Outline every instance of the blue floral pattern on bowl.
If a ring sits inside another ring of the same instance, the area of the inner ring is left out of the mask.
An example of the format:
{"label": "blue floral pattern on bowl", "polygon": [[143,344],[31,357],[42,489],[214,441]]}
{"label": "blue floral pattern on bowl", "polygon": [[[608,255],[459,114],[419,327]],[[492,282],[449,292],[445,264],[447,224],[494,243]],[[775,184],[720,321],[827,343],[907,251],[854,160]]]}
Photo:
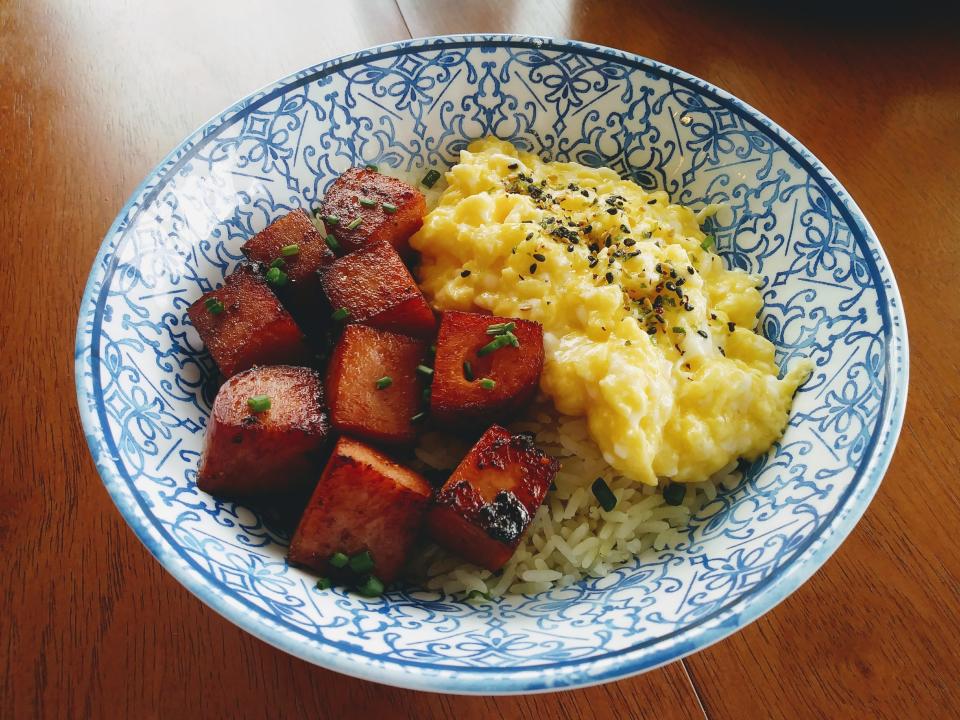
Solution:
{"label": "blue floral pattern on bowl", "polygon": [[[895,280],[869,224],[835,178],[795,140],[761,114],[708,83],[642,57],[576,42],[512,36],[465,36],[417,40],[375,48],[308,68],[240,101],[185,141],[138,188],[109,231],[94,264],[80,310],[76,349],[76,389],[87,438],[103,482],[134,531],[167,569],[211,607],[262,639],[322,666],[369,679],[413,688],[485,694],[545,690],[594,683],[643,671],[708,645],[760,616],[811,576],[850,531],[874,494],[889,461],[902,419],[907,383],[907,333]],[[401,175],[451,165],[469,141],[492,133],[551,159],[606,165],[695,209],[714,202],[725,208],[707,223],[726,262],[764,277],[762,330],[776,345],[779,362],[810,356],[816,371],[797,396],[787,432],[768,454],[745,468],[744,479],[698,513],[683,544],[644,556],[609,575],[550,592],[475,605],[416,589],[399,590],[377,600],[313,588],[313,577],[284,563],[286,540],[248,508],[197,491],[195,473],[217,372],[185,315],[188,305],[234,267],[245,239],[293,207],[313,208],[335,176],[351,165],[373,163]]]}

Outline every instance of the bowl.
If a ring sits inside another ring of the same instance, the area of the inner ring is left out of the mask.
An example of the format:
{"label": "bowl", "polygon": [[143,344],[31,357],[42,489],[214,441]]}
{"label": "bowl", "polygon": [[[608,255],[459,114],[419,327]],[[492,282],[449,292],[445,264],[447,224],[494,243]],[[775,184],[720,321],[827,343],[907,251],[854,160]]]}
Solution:
{"label": "bowl", "polygon": [[[629,53],[572,41],[501,35],[419,39],[365,50],[302,70],[236,103],[185,140],[145,179],[114,221],[93,264],[80,309],[75,356],[78,400],[87,440],[104,484],[131,528],[167,570],[211,608],[264,641],[325,668],[374,681],[421,690],[488,694],[542,691],[587,685],[635,674],[696,651],[734,632],[773,607],[814,573],[851,531],[875,492],[891,457],[903,416],[908,376],[907,335],[896,282],[879,243],[864,216],[831,173],[783,129],[735,97],[686,73]],[[682,544],[645,555],[610,574],[534,596],[509,596],[496,602],[472,604],[412,587],[375,599],[313,588],[314,576],[285,564],[286,538],[243,504],[218,500],[197,490],[195,473],[217,372],[185,315],[189,303],[221,281],[240,259],[241,242],[293,207],[314,208],[335,176],[353,164],[376,163],[386,172],[408,176],[451,165],[470,140],[492,134],[549,158],[608,165],[645,187],[667,190],[673,200],[697,208],[716,202],[725,208],[708,222],[724,261],[764,277],[761,331],[774,342],[780,364],[805,356],[814,360],[814,373],[796,396],[787,431],[769,453],[744,468],[743,479],[697,513]]]}

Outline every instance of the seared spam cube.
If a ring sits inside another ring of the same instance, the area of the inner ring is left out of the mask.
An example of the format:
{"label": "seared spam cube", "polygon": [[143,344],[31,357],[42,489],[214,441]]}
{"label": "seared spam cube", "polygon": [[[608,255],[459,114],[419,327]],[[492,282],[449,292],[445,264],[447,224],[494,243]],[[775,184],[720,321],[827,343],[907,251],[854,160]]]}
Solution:
{"label": "seared spam cube", "polygon": [[362,248],[338,259],[322,271],[323,287],[336,316],[343,315],[344,321],[421,337],[432,335],[435,329],[435,318],[421,291],[393,247],[388,242],[372,241]]}
{"label": "seared spam cube", "polygon": [[[536,391],[544,360],[542,327],[537,322],[472,313],[451,311],[443,313],[436,343],[436,354],[430,404],[431,416],[440,422],[471,426],[506,420],[527,405]],[[495,330],[509,323],[515,324],[511,331],[517,340],[517,346],[496,339]],[[490,349],[495,342],[504,344],[496,349]]]}
{"label": "seared spam cube", "polygon": [[373,574],[386,584],[397,578],[419,531],[433,491],[424,478],[357,440],[343,437],[338,441],[298,525],[288,552],[288,560],[325,573],[331,572],[327,562],[334,553],[341,552],[351,556],[367,549],[371,554],[374,562]]}
{"label": "seared spam cube", "polygon": [[296,209],[278,219],[246,242],[241,249],[248,258],[268,266],[279,260],[282,282],[273,284],[273,289],[300,326],[312,335],[320,333],[329,321],[330,313],[317,271],[333,262],[335,256],[304,210]]}
{"label": "seared spam cube", "polygon": [[419,425],[410,419],[418,413],[425,385],[416,369],[426,355],[427,343],[407,336],[358,325],[351,325],[345,329],[334,350],[327,372],[327,394],[332,424],[337,431],[354,435],[376,442],[399,444],[414,441]]}
{"label": "seared spam cube", "polygon": [[560,464],[534,446],[532,437],[526,433],[513,435],[505,428],[495,425],[488,429],[463,460],[437,494],[435,503],[428,515],[428,528],[433,539],[441,546],[473,563],[495,571],[504,565],[514,552],[523,534],[543,500]]}
{"label": "seared spam cube", "polygon": [[310,357],[303,333],[290,315],[267,285],[261,274],[253,264],[243,263],[226,279],[223,288],[206,293],[187,310],[190,319],[223,375],[228,377],[256,365],[287,364],[305,364]]}
{"label": "seared spam cube", "polygon": [[347,252],[361,248],[371,241],[384,241],[390,244],[404,257],[410,254],[409,237],[421,227],[426,210],[425,198],[418,190],[398,179],[364,168],[351,168],[341,175],[326,192],[321,208],[328,231],[332,232]]}
{"label": "seared spam cube", "polygon": [[200,489],[213,495],[236,497],[253,497],[286,493],[304,489],[315,479],[322,463],[321,453],[328,434],[328,420],[324,411],[322,380],[318,372],[307,368],[281,365],[254,368],[233,376],[220,388],[213,405],[196,483]]}

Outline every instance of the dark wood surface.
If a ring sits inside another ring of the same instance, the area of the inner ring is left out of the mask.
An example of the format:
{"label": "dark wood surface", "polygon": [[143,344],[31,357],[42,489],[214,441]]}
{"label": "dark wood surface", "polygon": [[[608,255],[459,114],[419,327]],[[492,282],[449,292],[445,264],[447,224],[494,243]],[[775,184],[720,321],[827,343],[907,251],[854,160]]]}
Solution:
{"label": "dark wood surface", "polygon": [[[0,546],[3,556],[0,592],[0,717],[368,717],[753,718],[861,717],[946,718],[960,715],[960,559],[956,539],[960,516],[956,487],[960,476],[960,291],[960,55],[955,18],[944,18],[934,5],[913,4],[890,16],[878,9],[835,16],[830,6],[801,4],[786,14],[775,3],[479,2],[378,1],[305,3],[0,0],[0,236],[5,244],[0,282],[0,372],[5,390],[0,406]],[[292,658],[242,632],[205,607],[163,571],[127,528],[98,480],[79,426],[72,375],[74,330],[81,291],[97,248],[112,219],[142,177],[190,131],[234,100],[287,73],[339,53],[405,37],[471,31],[511,31],[566,36],[619,47],[672,64],[724,87],[782,124],[831,168],[860,204],[884,244],[903,292],[910,331],[912,378],[906,422],[891,469],[863,521],[827,565],[782,605],[737,635],[686,659],[645,675],[596,688],[527,698],[460,698],[392,689],[333,674]]]}

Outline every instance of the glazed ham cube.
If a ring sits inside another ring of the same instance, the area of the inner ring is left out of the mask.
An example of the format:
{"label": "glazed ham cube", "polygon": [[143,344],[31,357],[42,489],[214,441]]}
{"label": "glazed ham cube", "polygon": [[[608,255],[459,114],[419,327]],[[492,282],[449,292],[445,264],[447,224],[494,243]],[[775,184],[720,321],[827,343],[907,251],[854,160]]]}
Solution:
{"label": "glazed ham cube", "polygon": [[241,249],[248,258],[268,266],[276,262],[283,275],[271,286],[300,326],[312,334],[320,333],[328,322],[330,313],[317,271],[333,262],[335,256],[304,210],[296,209],[278,219],[246,242]]}
{"label": "glazed ham cube", "polygon": [[473,563],[494,571],[502,567],[513,554],[522,536],[543,500],[559,467],[558,462],[536,448],[529,434],[514,434],[495,424],[484,433],[439,491],[427,519],[429,533],[439,545]]}
{"label": "glazed ham cube", "polygon": [[371,241],[361,249],[338,259],[322,271],[322,284],[335,315],[347,323],[356,323],[419,337],[431,336],[435,329],[435,317],[414,279],[392,246],[384,241]]}
{"label": "glazed ham cube", "polygon": [[[467,426],[506,420],[528,404],[536,391],[544,360],[542,326],[531,321],[456,311],[443,312],[437,340],[430,408],[431,416],[441,422]],[[516,342],[507,342],[507,332],[512,333]],[[511,328],[498,335],[497,328]]]}
{"label": "glazed ham cube", "polygon": [[197,479],[199,489],[214,495],[236,497],[255,497],[301,490],[314,480],[322,464],[321,456],[328,433],[328,423],[323,404],[323,389],[320,374],[308,368],[281,365],[255,368],[233,375],[220,389],[213,404]]}
{"label": "glazed ham cube", "polygon": [[410,253],[408,238],[421,227],[426,208],[425,198],[418,190],[402,181],[369,169],[355,167],[346,171],[327,190],[321,209],[327,229],[332,233],[347,252],[363,248],[368,242],[381,241],[389,243],[404,257]]}
{"label": "glazed ham cube", "polygon": [[294,534],[288,553],[289,561],[326,573],[332,572],[327,560],[336,552],[350,556],[369,550],[374,562],[373,574],[386,584],[398,576],[419,531],[433,491],[423,477],[358,441],[343,436],[337,443]]}
{"label": "glazed ham cube", "polygon": [[427,342],[406,336],[358,325],[351,325],[345,329],[335,348],[328,368],[326,388],[332,423],[337,431],[358,436],[371,441],[396,444],[412,442],[415,438],[419,425],[411,420],[420,410],[425,384],[416,368],[422,363],[427,350]]}
{"label": "glazed ham cube", "polygon": [[257,268],[253,264],[243,263],[226,279],[223,288],[206,293],[188,309],[188,316],[224,377],[228,377],[257,365],[284,364],[304,364],[311,358],[304,337],[299,327],[268,286]]}

